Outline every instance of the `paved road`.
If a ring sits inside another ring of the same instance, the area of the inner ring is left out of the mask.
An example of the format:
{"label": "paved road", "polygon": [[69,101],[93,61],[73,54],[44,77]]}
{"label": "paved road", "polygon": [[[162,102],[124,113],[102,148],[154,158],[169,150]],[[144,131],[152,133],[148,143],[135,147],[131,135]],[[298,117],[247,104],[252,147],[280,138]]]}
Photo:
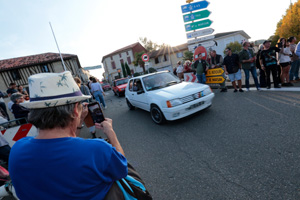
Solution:
{"label": "paved road", "polygon": [[[226,93],[220,93],[215,89],[216,95],[212,107],[186,118],[160,126],[153,123],[148,112],[138,109],[129,112],[124,98],[115,97],[111,92],[107,92],[106,100],[108,108],[105,112],[106,117],[112,118],[114,122],[114,127],[128,159],[143,177],[149,190],[156,200],[165,200],[234,199],[240,200],[255,199],[300,199],[300,117],[300,92],[268,91],[253,91],[241,93],[233,93],[231,89]],[[90,136],[86,133],[84,137]]]}

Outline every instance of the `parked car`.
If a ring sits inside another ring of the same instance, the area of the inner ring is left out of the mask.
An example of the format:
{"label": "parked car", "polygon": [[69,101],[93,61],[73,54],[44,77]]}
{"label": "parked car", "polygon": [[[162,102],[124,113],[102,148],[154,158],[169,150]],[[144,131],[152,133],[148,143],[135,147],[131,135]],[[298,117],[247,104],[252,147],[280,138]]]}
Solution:
{"label": "parked car", "polygon": [[189,82],[182,82],[172,73],[164,71],[166,72],[159,72],[131,78],[126,88],[125,96],[127,104],[130,110],[132,110],[136,107],[150,112],[151,117],[154,122],[158,124],[163,124],[166,120],[170,121],[179,119],[187,116],[209,107],[212,103],[213,98],[215,96],[211,89],[208,85]]}
{"label": "parked car", "polygon": [[101,82],[101,84],[103,91],[106,91],[111,90],[111,85],[110,87],[109,83],[105,83]]}
{"label": "parked car", "polygon": [[117,95],[119,97],[124,95],[125,93],[125,89],[127,85],[129,79],[127,78],[123,78],[115,80],[113,82],[113,88],[112,88],[115,95]]}

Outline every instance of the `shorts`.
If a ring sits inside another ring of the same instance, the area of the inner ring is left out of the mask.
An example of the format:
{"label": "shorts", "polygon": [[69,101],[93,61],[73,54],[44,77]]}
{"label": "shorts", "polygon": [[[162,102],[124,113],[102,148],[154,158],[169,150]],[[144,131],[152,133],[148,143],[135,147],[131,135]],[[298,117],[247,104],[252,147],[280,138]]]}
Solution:
{"label": "shorts", "polygon": [[242,76],[241,74],[241,70],[239,69],[236,73],[228,74],[230,81],[233,82],[236,80],[241,80]]}
{"label": "shorts", "polygon": [[290,63],[292,62],[287,62],[283,63],[280,63],[281,68],[282,67],[286,67],[292,64]]}

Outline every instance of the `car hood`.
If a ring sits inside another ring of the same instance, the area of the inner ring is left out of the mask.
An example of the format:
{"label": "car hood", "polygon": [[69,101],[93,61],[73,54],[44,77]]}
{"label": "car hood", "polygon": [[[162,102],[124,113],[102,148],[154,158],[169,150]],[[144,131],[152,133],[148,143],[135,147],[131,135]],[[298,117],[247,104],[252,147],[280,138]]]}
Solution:
{"label": "car hood", "polygon": [[181,83],[167,87],[161,89],[150,91],[149,90],[149,95],[151,92],[151,95],[157,95],[164,98],[169,99],[180,98],[196,93],[204,90],[209,87],[208,85],[196,83],[188,82],[181,82]]}

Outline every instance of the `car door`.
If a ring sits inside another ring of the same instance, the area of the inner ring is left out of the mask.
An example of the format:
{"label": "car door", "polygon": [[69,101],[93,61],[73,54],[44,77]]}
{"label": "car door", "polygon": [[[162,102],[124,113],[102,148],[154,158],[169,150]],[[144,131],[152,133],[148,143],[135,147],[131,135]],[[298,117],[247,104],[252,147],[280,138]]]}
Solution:
{"label": "car door", "polygon": [[140,78],[138,78],[134,80],[133,87],[133,96],[132,94],[135,103],[137,106],[138,107],[145,110],[148,110],[149,105],[148,104],[147,98],[147,94],[143,86]]}
{"label": "car door", "polygon": [[137,106],[135,103],[133,96],[134,97],[133,89],[133,85],[134,79],[131,79],[129,82],[128,88],[126,90],[126,94],[125,92],[126,97],[133,106]]}

